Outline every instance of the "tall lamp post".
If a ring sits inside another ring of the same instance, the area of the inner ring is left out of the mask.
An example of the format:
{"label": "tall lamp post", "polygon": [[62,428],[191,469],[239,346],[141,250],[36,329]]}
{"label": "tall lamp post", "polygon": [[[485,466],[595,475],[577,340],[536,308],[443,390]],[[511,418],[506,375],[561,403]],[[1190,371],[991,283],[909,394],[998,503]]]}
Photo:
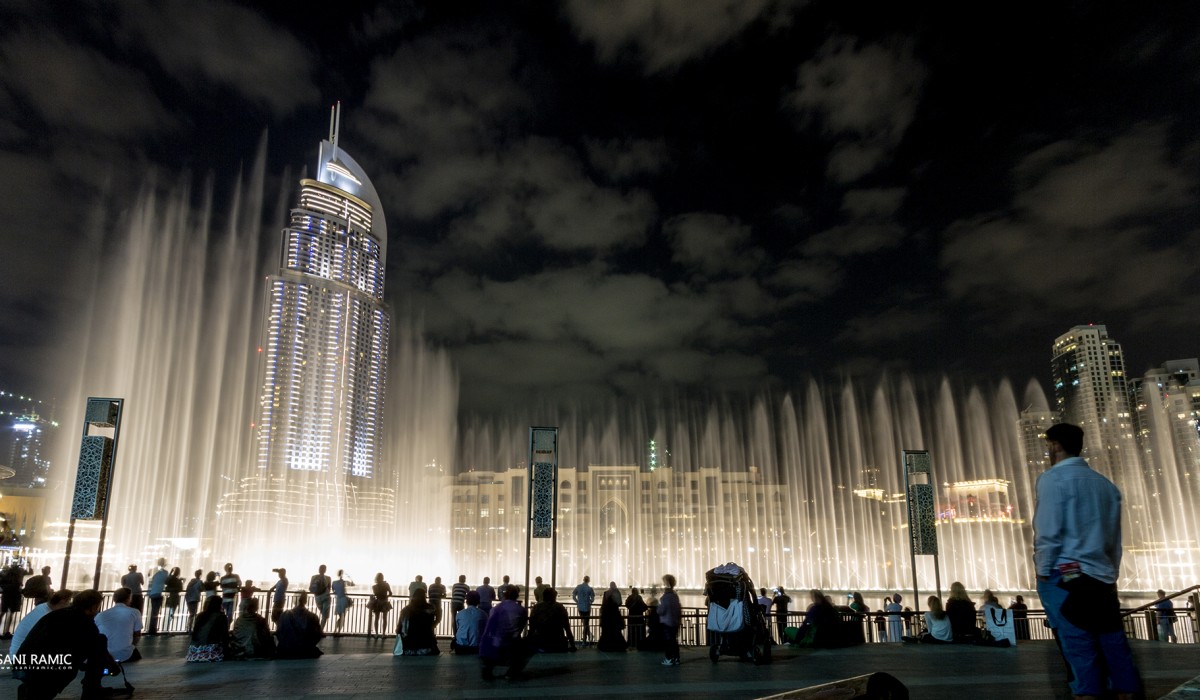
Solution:
{"label": "tall lamp post", "polygon": [[108,509],[124,399],[88,397],[84,420],[79,460],[60,586],[65,590],[68,586],[68,577],[76,520],[102,520],[97,551],[93,588],[99,589],[103,554],[108,522]]}
{"label": "tall lamp post", "polygon": [[530,427],[530,457],[529,462],[527,508],[528,517],[527,530],[526,569],[525,575],[526,601],[528,605],[532,538],[549,538],[551,542],[551,587],[556,586],[557,540],[557,503],[558,481],[557,444],[558,427]]}
{"label": "tall lamp post", "polygon": [[920,612],[920,601],[918,589],[916,561],[917,555],[932,555],[934,559],[934,566],[937,594],[941,598],[940,575],[938,563],[938,546],[936,529],[934,487],[931,481],[931,459],[928,451],[918,451],[904,450],[901,456],[905,479],[908,519],[911,565],[915,611]]}

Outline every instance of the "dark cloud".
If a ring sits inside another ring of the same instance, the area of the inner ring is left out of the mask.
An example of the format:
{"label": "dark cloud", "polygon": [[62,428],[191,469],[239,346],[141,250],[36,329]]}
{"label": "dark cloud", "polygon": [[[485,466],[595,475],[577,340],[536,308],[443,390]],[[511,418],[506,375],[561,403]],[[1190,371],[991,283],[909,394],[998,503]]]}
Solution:
{"label": "dark cloud", "polygon": [[595,46],[598,58],[606,62],[636,60],[649,74],[668,72],[691,60],[704,55],[740,34],[750,24],[761,19],[777,26],[787,21],[787,4],[771,0],[692,0],[686,3],[673,0],[612,0],[603,4],[584,0],[569,0],[565,6],[565,14],[581,39]]}
{"label": "dark cloud", "polygon": [[937,327],[941,320],[941,312],[926,308],[914,308],[902,306],[894,306],[880,312],[861,315],[848,320],[837,340],[848,347],[861,347],[882,348],[898,340],[920,337],[929,337],[929,332]]}
{"label": "dark cloud", "polygon": [[914,120],[926,74],[924,66],[914,58],[911,44],[897,39],[888,45],[864,44],[852,37],[838,36],[830,39],[818,50],[816,57],[798,68],[795,89],[787,98],[803,124],[815,121],[821,125],[825,133],[835,138],[827,169],[828,175],[838,182],[852,182],[875,170],[889,159]]}
{"label": "dark cloud", "polygon": [[1015,174],[1019,189],[1014,204],[1023,216],[1054,226],[1077,228],[1096,228],[1123,224],[1188,204],[1195,193],[1196,178],[1171,161],[1171,155],[1166,143],[1166,128],[1154,126],[1140,126],[1116,137],[1104,145],[1072,140],[1056,142],[1029,155],[1017,166]]}
{"label": "dark cloud", "polygon": [[668,155],[666,145],[661,141],[628,138],[601,141],[596,139],[589,140],[587,146],[589,163],[610,180],[622,181],[641,176],[657,174],[666,164]]}
{"label": "dark cloud", "polygon": [[844,278],[844,270],[836,263],[830,260],[794,260],[781,263],[778,267],[767,279],[769,285],[786,293],[787,303],[811,302],[826,298],[839,288]]}
{"label": "dark cloud", "polygon": [[897,187],[888,188],[856,189],[847,191],[843,197],[842,210],[852,218],[858,220],[887,221],[895,217],[904,199],[906,193],[905,189]]}
{"label": "dark cloud", "polygon": [[673,258],[677,263],[701,275],[714,276],[727,273],[744,274],[759,269],[765,258],[765,254],[753,245],[750,227],[734,219],[717,214],[705,213],[693,213],[673,217],[665,222],[663,228],[674,249]]}
{"label": "dark cloud", "polygon": [[948,274],[947,288],[954,296],[980,302],[1002,292],[1043,308],[1093,312],[1144,309],[1188,294],[1196,286],[1195,271],[1200,258],[1200,232],[1193,230],[1165,236],[1161,227],[1177,228],[1170,214],[1193,197],[1197,181],[1183,168],[1172,162],[1161,129],[1138,127],[1100,144],[1072,140],[1054,143],[1027,156],[1014,168],[1017,187],[1011,213],[994,213],[957,221],[946,232],[941,261]]}
{"label": "dark cloud", "polygon": [[363,103],[369,112],[354,132],[371,141],[381,155],[401,160],[421,159],[443,154],[483,154],[505,143],[511,122],[521,122],[532,107],[532,97],[514,79],[516,56],[509,37],[493,36],[484,30],[464,29],[449,35],[435,35],[408,42],[393,54],[376,59],[370,67],[370,89]]}
{"label": "dark cloud", "polygon": [[299,40],[251,9],[223,0],[211,0],[201,3],[172,0],[159,4],[153,12],[140,5],[120,5],[123,26],[137,47],[148,49],[161,64],[162,69],[186,85],[194,77],[232,88],[252,102],[264,105],[277,115],[287,115],[301,105],[315,102],[319,95],[313,80],[315,57]]}
{"label": "dark cloud", "polygon": [[130,138],[170,127],[175,121],[155,94],[148,79],[139,71],[110,59],[95,49],[66,41],[59,37],[34,30],[25,30],[0,40],[0,75],[8,91],[30,107],[50,129],[82,132],[97,138]]}
{"label": "dark cloud", "polygon": [[[1050,12],[1021,49],[1012,49],[1010,25],[978,27],[969,39],[938,15],[767,0],[651,0],[483,5],[367,2],[325,7],[317,16],[240,2],[109,5],[89,0],[68,16],[51,4],[24,3],[0,8],[0,233],[5,235],[0,326],[6,366],[37,351],[16,349],[66,296],[61,251],[81,248],[81,228],[99,202],[113,219],[146,181],[179,182],[185,167],[227,189],[265,125],[271,133],[267,173],[295,172],[310,160],[329,116],[317,97],[335,94],[346,102],[341,144],[364,166],[379,190],[391,232],[388,289],[397,314],[423,318],[430,339],[450,352],[463,378],[463,405],[487,408],[543,386],[581,400],[674,385],[745,388],[822,370],[909,365],[915,370],[1011,371],[1000,353],[958,342],[950,329],[1003,327],[1014,344],[1037,348],[1061,326],[1118,316],[1149,345],[1186,333],[1198,310],[1197,171],[1200,131],[1192,116],[1200,94],[1200,40],[1160,12],[1140,9],[1118,24],[1086,11]],[[1017,362],[1016,375],[1045,369],[1041,350]],[[1052,328],[1020,331],[1032,312]],[[934,339],[923,345],[900,342],[914,333]]]}
{"label": "dark cloud", "polygon": [[[486,249],[501,243],[532,240],[552,250],[607,250],[612,248],[635,246],[642,242],[655,215],[655,204],[647,193],[602,187],[589,178],[571,151],[550,141],[536,139],[516,146],[502,156],[488,179],[476,178],[475,187],[463,192],[466,196],[449,203],[461,205],[463,201],[474,203],[449,225],[450,239],[453,244]],[[413,190],[427,192],[434,183],[417,182]],[[484,172],[492,159],[484,155]]]}
{"label": "dark cloud", "polygon": [[811,256],[825,255],[835,257],[846,257],[883,251],[899,246],[905,238],[905,231],[901,226],[894,224],[874,224],[865,223],[842,225],[829,229],[811,237],[801,246],[801,252]]}

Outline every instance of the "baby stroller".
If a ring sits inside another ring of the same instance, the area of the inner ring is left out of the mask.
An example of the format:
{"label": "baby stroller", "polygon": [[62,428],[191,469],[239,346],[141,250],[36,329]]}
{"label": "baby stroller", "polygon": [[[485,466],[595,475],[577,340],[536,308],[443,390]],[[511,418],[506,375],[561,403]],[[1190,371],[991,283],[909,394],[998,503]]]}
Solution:
{"label": "baby stroller", "polygon": [[756,601],[754,584],[743,568],[733,562],[705,572],[706,583],[705,592],[708,608],[707,621],[710,660],[715,663],[721,655],[731,655],[760,664],[770,663],[771,658],[769,629],[762,608]]}

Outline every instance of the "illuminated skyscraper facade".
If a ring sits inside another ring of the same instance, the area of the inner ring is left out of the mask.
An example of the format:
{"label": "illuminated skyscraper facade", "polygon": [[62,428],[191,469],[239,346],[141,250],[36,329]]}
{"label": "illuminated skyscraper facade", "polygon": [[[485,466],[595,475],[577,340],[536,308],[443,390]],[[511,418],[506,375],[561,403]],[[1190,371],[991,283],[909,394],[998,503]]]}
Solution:
{"label": "illuminated skyscraper facade", "polygon": [[1081,426],[1085,432],[1084,456],[1092,467],[1111,477],[1117,476],[1125,466],[1136,464],[1136,451],[1133,445],[1133,420],[1128,398],[1126,370],[1121,344],[1109,337],[1105,325],[1080,325],[1058,337],[1052,346],[1052,369],[1056,407],[1063,420]]}
{"label": "illuminated skyscraper facade", "polygon": [[263,378],[257,428],[257,466],[268,473],[315,472],[336,481],[373,478],[380,453],[390,316],[383,302],[387,233],[382,209],[376,191],[361,167],[337,145],[337,128],[331,128],[330,140],[321,142],[315,179],[301,179],[299,200],[282,235],[280,271],[269,278],[267,310],[262,347]]}

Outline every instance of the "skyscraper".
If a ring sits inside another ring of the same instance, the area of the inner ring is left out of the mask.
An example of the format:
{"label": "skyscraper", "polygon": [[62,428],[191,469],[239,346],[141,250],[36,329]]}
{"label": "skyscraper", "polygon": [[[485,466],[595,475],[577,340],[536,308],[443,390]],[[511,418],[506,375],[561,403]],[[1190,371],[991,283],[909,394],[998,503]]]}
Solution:
{"label": "skyscraper", "polygon": [[1133,444],[1132,412],[1129,405],[1124,357],[1120,344],[1110,338],[1105,325],[1079,325],[1057,338],[1052,346],[1052,369],[1056,407],[1063,420],[1081,426],[1085,432],[1084,456],[1095,469],[1111,477],[1118,475],[1127,463],[1137,459]]}
{"label": "skyscraper", "polygon": [[340,110],[334,110],[329,140],[321,142],[315,179],[301,179],[298,205],[291,211],[289,225],[283,230],[279,272],[268,279],[268,302],[262,347],[263,377],[257,426],[257,465],[268,474],[285,474],[289,471],[314,472],[332,480],[372,478],[379,457],[390,317],[383,301],[387,232],[381,204],[371,181],[356,161],[337,145]]}

